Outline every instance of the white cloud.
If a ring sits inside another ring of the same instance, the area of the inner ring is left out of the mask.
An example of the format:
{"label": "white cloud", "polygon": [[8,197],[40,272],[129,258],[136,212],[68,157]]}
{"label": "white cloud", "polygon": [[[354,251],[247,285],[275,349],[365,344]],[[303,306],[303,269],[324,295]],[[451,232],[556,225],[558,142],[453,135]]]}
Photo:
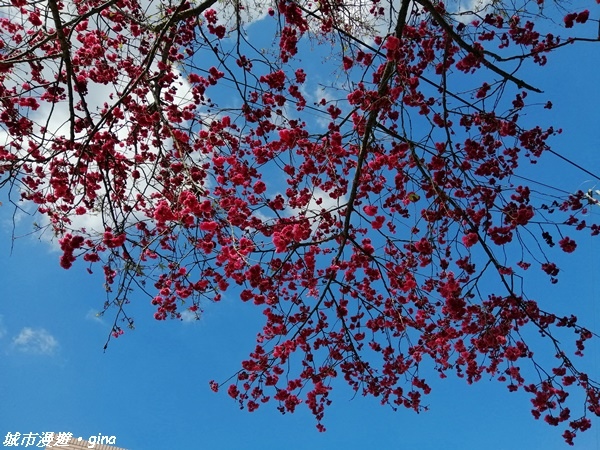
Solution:
{"label": "white cloud", "polygon": [[102,325],[104,324],[104,319],[103,321],[102,317],[96,310],[90,309],[87,313],[85,317],[86,319]]}
{"label": "white cloud", "polygon": [[318,215],[322,210],[331,211],[339,209],[348,202],[346,195],[339,198],[332,198],[330,194],[318,187],[314,187],[313,190],[312,195],[306,207],[302,208],[295,208],[287,207],[286,209],[289,215],[295,215],[299,214],[310,215]]}
{"label": "white cloud", "polygon": [[5,326],[4,325],[3,317],[4,316],[0,315],[0,339],[4,337],[7,333],[7,330]]}
{"label": "white cloud", "polygon": [[181,312],[181,317],[182,321],[187,323],[192,322],[196,322],[198,319],[198,314],[187,309]]}
{"label": "white cloud", "polygon": [[52,355],[58,349],[58,341],[49,332],[42,328],[35,329],[28,327],[24,327],[17,336],[13,338],[12,345],[18,350],[25,353]]}
{"label": "white cloud", "polygon": [[488,12],[491,12],[494,2],[491,0],[458,0],[447,5],[449,11],[454,19],[466,24],[478,19],[483,16]]}
{"label": "white cloud", "polygon": [[304,208],[286,207],[286,212],[288,216],[302,216],[311,219],[311,228],[313,232],[317,229],[322,220],[320,217],[324,210],[336,215],[337,211],[347,204],[348,200],[346,194],[338,198],[332,198],[330,194],[318,187],[313,187],[312,195],[308,203]]}
{"label": "white cloud", "polygon": [[216,10],[221,21],[230,32],[238,29],[238,22],[246,25],[253,24],[267,17],[269,8],[273,4],[268,0],[245,0],[237,1],[219,1],[212,8]]}

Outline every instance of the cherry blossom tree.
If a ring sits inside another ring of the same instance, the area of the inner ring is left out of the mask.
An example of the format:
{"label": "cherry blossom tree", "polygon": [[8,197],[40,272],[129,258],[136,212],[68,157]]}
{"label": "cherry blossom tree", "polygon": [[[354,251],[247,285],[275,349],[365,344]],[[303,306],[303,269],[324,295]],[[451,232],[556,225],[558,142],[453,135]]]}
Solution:
{"label": "cherry blossom tree", "polygon": [[[536,174],[534,163],[552,150],[550,140],[561,130],[533,122],[524,112],[553,107],[535,83],[552,53],[599,40],[588,9],[563,10],[564,4],[522,0],[473,3],[408,0],[275,0],[264,3],[241,0],[14,0],[2,2],[0,12],[0,183],[17,208],[35,208],[41,232],[54,236],[61,249],[60,265],[67,270],[78,260],[90,270],[103,269],[107,299],[103,311],[114,315],[113,337],[135,324],[127,311],[135,290],[147,294],[157,320],[202,314],[203,304],[220,301],[225,294],[256,305],[265,316],[253,350],[232,379],[224,383],[211,382],[212,390],[223,388],[249,412],[270,401],[286,413],[305,403],[321,424],[335,377],[359,393],[378,397],[383,404],[421,411],[430,378],[453,374],[471,383],[491,377],[531,396],[533,417],[564,427],[566,442],[591,426],[590,416],[600,415],[600,385],[578,368],[577,360],[593,333],[572,316],[558,315],[544,307],[545,288],[531,297],[524,293],[527,280],[541,272],[556,284],[560,274],[556,252],[575,252],[577,232],[600,233],[586,212],[599,202],[592,191],[563,195],[523,177],[521,170]],[[574,413],[573,396],[585,403]]]}

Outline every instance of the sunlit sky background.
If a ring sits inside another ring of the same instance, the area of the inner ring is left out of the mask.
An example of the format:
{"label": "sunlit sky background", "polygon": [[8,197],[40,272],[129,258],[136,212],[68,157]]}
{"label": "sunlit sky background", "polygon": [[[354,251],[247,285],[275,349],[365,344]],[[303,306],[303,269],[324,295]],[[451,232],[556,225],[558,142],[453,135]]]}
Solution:
{"label": "sunlit sky background", "polygon": [[[98,319],[95,314],[105,301],[100,277],[87,275],[84,265],[76,264],[69,272],[59,268],[56,246],[27,235],[12,242],[12,207],[3,199],[0,217],[0,431],[3,440],[7,432],[73,432],[75,437],[116,436],[116,445],[133,450],[193,449],[256,449],[363,448],[489,450],[512,449],[567,449],[560,435],[564,429],[551,427],[531,417],[529,398],[523,393],[510,394],[502,383],[484,381],[472,386],[452,377],[441,381],[431,374],[432,393],[424,400],[431,410],[419,415],[404,409],[395,412],[372,398],[363,398],[339,382],[332,395],[333,403],[326,412],[324,423],[328,431],[320,434],[310,413],[302,407],[294,414],[281,415],[271,403],[252,413],[242,410],[223,392],[215,394],[208,388],[208,380],[226,381],[254,347],[254,337],[261,323],[260,311],[230,296],[218,304],[208,305],[200,322],[153,321],[150,300],[137,293],[133,298],[136,329],[111,342],[107,351],[102,351],[112,324],[110,315]],[[591,43],[561,49],[542,70],[527,73],[535,85],[546,91],[539,101],[553,100],[553,111],[540,110],[540,121],[553,121],[565,131],[553,141],[555,150],[592,171],[600,173],[599,76],[600,47]],[[578,314],[589,328],[600,331],[599,242],[581,234],[571,235],[578,238],[579,250],[558,260],[563,275],[559,283],[552,287],[544,276],[529,281],[527,292],[549,309]],[[600,188],[600,181],[571,168],[551,154],[536,166],[546,181],[570,190]],[[600,449],[600,421],[595,421],[595,428],[577,437],[576,449]],[[600,354],[598,345],[592,345],[582,366],[600,378]],[[25,235],[31,222],[26,220],[17,225],[16,235]],[[250,27],[250,33],[259,33],[260,23]],[[589,24],[592,36],[596,24]]]}

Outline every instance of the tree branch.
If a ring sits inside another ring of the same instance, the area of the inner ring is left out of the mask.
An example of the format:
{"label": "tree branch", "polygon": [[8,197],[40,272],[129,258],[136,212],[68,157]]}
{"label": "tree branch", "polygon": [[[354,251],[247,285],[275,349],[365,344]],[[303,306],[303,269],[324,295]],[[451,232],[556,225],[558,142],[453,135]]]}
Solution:
{"label": "tree branch", "polygon": [[493,56],[495,59],[499,59],[490,52],[485,50],[482,52],[476,50],[456,33],[453,28],[442,16],[435,8],[435,6],[428,0],[415,0],[427,10],[438,23],[452,38],[459,46],[469,53],[480,56],[482,64],[489,69],[501,76],[505,79],[510,81],[517,85],[520,89],[525,89],[533,91],[533,92],[542,93],[543,91],[510,74],[487,60],[484,56],[485,54]]}

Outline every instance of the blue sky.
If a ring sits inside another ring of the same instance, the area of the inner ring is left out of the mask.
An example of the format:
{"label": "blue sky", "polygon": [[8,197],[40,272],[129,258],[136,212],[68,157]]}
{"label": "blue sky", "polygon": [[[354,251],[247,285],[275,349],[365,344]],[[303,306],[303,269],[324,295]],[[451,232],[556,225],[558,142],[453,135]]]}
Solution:
{"label": "blue sky", "polygon": [[[422,414],[380,406],[376,399],[357,397],[342,384],[332,394],[333,404],[326,412],[324,423],[329,431],[320,434],[311,415],[301,407],[294,415],[277,413],[273,404],[264,406],[252,414],[241,410],[224,392],[214,394],[208,387],[208,380],[225,381],[254,347],[254,337],[260,326],[260,311],[231,297],[218,304],[208,305],[200,322],[154,322],[149,298],[134,293],[132,311],[136,319],[136,329],[113,341],[105,353],[103,347],[112,324],[110,314],[102,318],[94,316],[104,301],[101,278],[86,274],[83,264],[66,271],[58,266],[59,254],[52,246],[33,237],[23,237],[11,243],[10,207],[5,200],[0,208],[0,299],[0,433],[62,431],[86,438],[97,434],[116,436],[116,445],[133,450],[155,450],[189,448],[228,449],[266,449],[361,448],[489,450],[537,448],[567,449],[560,436],[563,430],[532,419],[528,397],[522,393],[509,394],[504,385],[494,381],[468,386],[460,379],[430,380],[434,391],[425,399],[431,410]],[[600,53],[596,45],[587,44],[564,48],[551,58],[548,66],[531,75],[534,84],[545,91],[543,100],[552,99],[555,109],[542,117],[564,128],[564,134],[554,139],[554,149],[594,172],[600,172],[600,136],[597,107],[600,102],[597,69]],[[563,275],[557,286],[551,286],[545,278],[533,279],[527,292],[558,312],[578,314],[592,330],[600,330],[600,314],[598,282],[600,243],[580,234],[576,253],[559,257]],[[569,191],[600,187],[600,181],[566,166],[558,158],[548,154],[535,169],[546,182],[557,184]],[[577,437],[575,448],[600,449],[600,421],[595,421],[595,428]],[[600,374],[600,347],[593,343],[582,366],[592,373]],[[26,225],[19,225],[17,233],[26,232]]]}

